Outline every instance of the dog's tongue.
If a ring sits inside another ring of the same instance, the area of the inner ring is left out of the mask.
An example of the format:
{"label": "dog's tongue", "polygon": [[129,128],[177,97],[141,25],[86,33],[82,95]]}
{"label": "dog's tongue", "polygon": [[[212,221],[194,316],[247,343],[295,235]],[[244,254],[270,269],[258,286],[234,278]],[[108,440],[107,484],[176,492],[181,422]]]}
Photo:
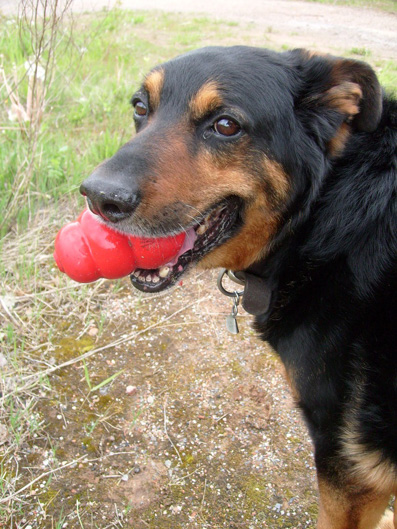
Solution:
{"label": "dog's tongue", "polygon": [[197,238],[197,235],[194,229],[195,228],[191,228],[186,231],[186,236],[182,246],[178,253],[172,260],[168,262],[165,266],[174,266],[177,262],[180,256],[186,252],[192,249]]}

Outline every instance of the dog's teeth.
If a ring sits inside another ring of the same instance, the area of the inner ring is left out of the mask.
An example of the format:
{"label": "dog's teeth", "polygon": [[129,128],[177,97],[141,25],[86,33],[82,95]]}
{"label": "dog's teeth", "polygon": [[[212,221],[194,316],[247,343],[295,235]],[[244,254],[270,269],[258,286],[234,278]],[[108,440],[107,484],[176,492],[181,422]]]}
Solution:
{"label": "dog's teeth", "polygon": [[158,283],[160,281],[160,277],[156,275],[155,275],[153,276],[152,277],[152,283]]}
{"label": "dog's teeth", "polygon": [[151,282],[152,278],[151,274],[148,274],[145,279],[146,282]]}
{"label": "dog's teeth", "polygon": [[197,228],[196,233],[198,235],[202,235],[206,232],[207,228],[207,226],[204,222],[204,224],[202,224]]}
{"label": "dog's teeth", "polygon": [[141,274],[139,270],[137,270],[133,272],[133,275],[137,278],[139,278]]}
{"label": "dog's teeth", "polygon": [[159,275],[161,278],[165,278],[168,275],[170,268],[166,266],[159,268]]}

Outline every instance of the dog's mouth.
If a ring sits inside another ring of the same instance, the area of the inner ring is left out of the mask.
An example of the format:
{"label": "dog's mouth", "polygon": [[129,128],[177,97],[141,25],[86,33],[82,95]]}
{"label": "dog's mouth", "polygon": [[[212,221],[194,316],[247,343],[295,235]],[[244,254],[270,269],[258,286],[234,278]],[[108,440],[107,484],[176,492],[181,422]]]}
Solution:
{"label": "dog's mouth", "polygon": [[199,222],[186,230],[186,237],[183,245],[177,256],[172,261],[157,269],[136,269],[130,276],[133,286],[143,292],[152,293],[158,292],[170,287],[176,283],[192,264],[196,263],[211,251],[225,243],[237,232],[240,225],[240,200],[234,196],[214,205]]}

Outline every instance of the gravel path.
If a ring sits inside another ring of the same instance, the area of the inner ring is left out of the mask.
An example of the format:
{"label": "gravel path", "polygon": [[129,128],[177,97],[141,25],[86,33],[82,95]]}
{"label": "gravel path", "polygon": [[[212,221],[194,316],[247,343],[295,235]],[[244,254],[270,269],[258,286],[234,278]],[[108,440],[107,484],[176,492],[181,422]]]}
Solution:
{"label": "gravel path", "polygon": [[[260,29],[272,32],[272,40],[293,47],[301,46],[339,53],[356,48],[370,50],[373,55],[383,58],[397,59],[397,13],[388,13],[372,9],[347,7],[346,6],[287,0],[209,0],[201,0],[199,4],[181,0],[122,0],[116,3],[124,8],[136,10],[159,10],[175,12],[204,14],[224,20],[234,20],[246,23],[253,23]],[[113,6],[117,0],[74,0],[74,11],[95,10]],[[0,10],[7,14],[16,10],[17,0],[0,0]]]}

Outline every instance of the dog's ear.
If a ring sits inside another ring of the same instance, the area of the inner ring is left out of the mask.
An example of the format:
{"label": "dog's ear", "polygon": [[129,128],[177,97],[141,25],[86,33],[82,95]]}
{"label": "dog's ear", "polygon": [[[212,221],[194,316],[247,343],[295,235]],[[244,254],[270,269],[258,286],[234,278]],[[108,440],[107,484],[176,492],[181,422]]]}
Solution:
{"label": "dog's ear", "polygon": [[370,66],[365,62],[311,53],[305,50],[294,50],[291,55],[298,64],[299,70],[303,76],[303,83],[300,98],[304,106],[327,107],[335,110],[345,116],[345,120],[355,129],[359,131],[373,132],[377,127],[382,115],[382,91],[376,75]]}

